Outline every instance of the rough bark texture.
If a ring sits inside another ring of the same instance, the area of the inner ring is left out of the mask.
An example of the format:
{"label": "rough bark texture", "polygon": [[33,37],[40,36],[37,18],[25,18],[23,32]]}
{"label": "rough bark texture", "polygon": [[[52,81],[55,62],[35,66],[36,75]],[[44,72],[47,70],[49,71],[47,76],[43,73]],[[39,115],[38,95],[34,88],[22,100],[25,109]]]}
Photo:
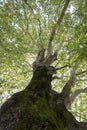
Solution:
{"label": "rough bark texture", "polygon": [[87,130],[87,123],[85,123],[77,122],[73,115],[67,110],[64,104],[64,98],[63,98],[61,93],[59,94],[51,89],[51,84],[52,76],[53,75],[49,74],[49,70],[48,68],[43,66],[44,67],[38,67],[35,71],[29,85],[26,88],[26,89],[13,95],[12,97],[5,102],[1,108],[0,113],[0,130]]}

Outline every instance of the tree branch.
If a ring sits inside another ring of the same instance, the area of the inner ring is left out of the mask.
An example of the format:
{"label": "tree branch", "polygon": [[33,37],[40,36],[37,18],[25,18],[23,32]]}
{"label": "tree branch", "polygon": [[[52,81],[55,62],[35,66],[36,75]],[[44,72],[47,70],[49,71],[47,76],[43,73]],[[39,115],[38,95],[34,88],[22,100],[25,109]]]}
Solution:
{"label": "tree branch", "polygon": [[[75,99],[80,93],[84,93],[87,92],[87,88],[83,89],[79,89],[77,90],[73,93],[72,94],[71,96],[71,89],[74,85],[76,77],[75,79],[75,77],[82,74],[87,73],[87,70],[80,72],[75,74],[75,71],[71,71],[71,75],[70,78],[63,88],[62,92],[61,93],[62,97],[64,98],[64,102],[66,106],[66,107],[70,107],[72,103],[73,103]],[[65,65],[64,67],[66,67]]]}
{"label": "tree branch", "polygon": [[41,44],[42,42],[41,36],[42,32],[41,22],[39,18],[33,18],[38,21],[39,27],[39,32],[38,30],[39,34],[39,37]]}
{"label": "tree branch", "polygon": [[[64,35],[62,40],[60,44],[59,44],[57,48],[53,54],[50,53],[49,56],[48,55],[45,61],[45,65],[47,62],[47,65],[51,65],[56,59],[57,61],[57,56],[59,51],[63,45],[65,40],[65,35]],[[51,48],[50,47],[50,49],[51,49]],[[51,53],[51,50],[50,51]]]}
{"label": "tree branch", "polygon": [[85,89],[78,89],[74,92],[72,94],[70,98],[70,102],[69,106],[72,104],[77,96],[82,93],[87,93],[87,88],[83,88]]}
{"label": "tree branch", "polygon": [[73,87],[75,82],[76,76],[75,71],[73,70],[71,70],[71,73],[70,78],[67,82],[63,88],[62,92],[61,93],[62,96],[64,100],[65,105],[68,106],[68,104],[70,101],[71,88]]}
{"label": "tree branch", "polygon": [[65,14],[66,11],[69,4],[70,0],[66,0],[66,1],[62,10],[60,16],[57,21],[52,30],[48,41],[47,48],[47,56],[51,55],[52,53],[52,42],[56,33],[57,28],[61,23]]}
{"label": "tree branch", "polygon": [[63,66],[59,68],[56,68],[56,70],[60,70],[66,68],[67,67],[71,67],[71,66],[66,64],[66,65]]}
{"label": "tree branch", "polygon": [[42,66],[44,66],[45,53],[45,49],[43,47],[43,49],[39,51],[35,61],[33,63],[33,71],[35,71],[37,67]]}
{"label": "tree branch", "polygon": [[35,42],[34,37],[33,39],[31,32],[30,34],[29,30],[25,29],[22,27],[21,26],[22,31],[30,37],[34,44]]}
{"label": "tree branch", "polygon": [[28,4],[28,0],[24,0],[25,3],[28,7],[29,8],[31,9],[32,13],[34,13],[33,10],[33,9],[29,3]]}
{"label": "tree branch", "polygon": [[62,47],[64,43],[65,39],[65,35],[64,35],[61,42],[60,43],[57,48],[55,52],[55,54],[56,52],[58,56],[59,51]]}
{"label": "tree branch", "polygon": [[84,70],[84,71],[77,73],[76,76],[86,73],[87,73],[87,70]]}
{"label": "tree branch", "polygon": [[70,78],[67,82],[63,88],[62,92],[60,93],[66,97],[68,93],[68,95],[69,95],[71,88],[74,84],[75,82],[76,77],[75,72],[74,70],[71,70],[71,73]]}
{"label": "tree branch", "polygon": [[42,30],[41,26],[41,22],[39,18],[36,17],[34,11],[32,7],[28,2],[28,0],[23,1],[25,2],[25,3],[31,11],[34,17],[34,19],[38,21],[39,27],[39,35],[40,41],[42,44],[41,36]]}

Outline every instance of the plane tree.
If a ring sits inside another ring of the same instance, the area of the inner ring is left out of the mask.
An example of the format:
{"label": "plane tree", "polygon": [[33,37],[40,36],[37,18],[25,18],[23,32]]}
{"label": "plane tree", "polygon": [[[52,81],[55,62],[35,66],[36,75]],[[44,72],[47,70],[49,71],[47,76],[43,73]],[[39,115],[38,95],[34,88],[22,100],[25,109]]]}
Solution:
{"label": "plane tree", "polygon": [[[86,16],[86,0],[82,1],[75,1],[70,0],[60,1],[42,1],[44,0],[39,1],[33,0],[34,1],[22,0],[18,1],[14,0],[10,1],[3,2],[2,0],[1,7],[1,16],[3,16],[3,19],[1,19],[1,56],[1,61],[7,58],[5,63],[8,69],[8,64],[12,65],[15,63],[20,66],[24,67],[24,62],[26,64],[25,60],[27,56],[36,56],[32,62],[32,65],[28,63],[30,68],[24,70],[26,71],[31,68],[32,72],[32,77],[29,84],[21,91],[14,94],[3,104],[0,110],[0,129],[5,130],[19,130],[23,129],[25,130],[29,129],[34,130],[38,129],[39,130],[87,130],[87,123],[85,122],[77,121],[73,115],[69,111],[69,109],[77,97],[83,93],[87,93],[86,82],[86,77],[87,69],[86,65],[87,61],[86,56],[87,58],[87,50],[86,39],[87,35],[86,30],[87,23]],[[58,92],[58,88],[60,88],[60,92]],[[22,59],[22,65],[20,63]],[[86,102],[86,97],[84,97],[84,98]],[[4,68],[2,71],[6,70]],[[1,66],[2,68],[3,61]],[[76,102],[79,104],[79,101]]]}

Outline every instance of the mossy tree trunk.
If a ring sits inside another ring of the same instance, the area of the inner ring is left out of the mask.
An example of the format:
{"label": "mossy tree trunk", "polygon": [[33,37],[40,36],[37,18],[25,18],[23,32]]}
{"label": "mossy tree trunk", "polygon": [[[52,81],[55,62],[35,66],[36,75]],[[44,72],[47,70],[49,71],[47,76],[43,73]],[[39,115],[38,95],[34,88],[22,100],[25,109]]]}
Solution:
{"label": "mossy tree trunk", "polygon": [[44,67],[38,67],[35,71],[29,85],[22,91],[15,94],[9,99],[7,100],[1,108],[0,113],[0,130],[87,130],[87,124],[85,123],[77,122],[73,115],[69,112],[68,111],[65,106],[64,99],[61,92],[60,94],[56,92],[51,89],[51,82],[52,78],[50,74],[48,73],[49,69],[50,68]]}

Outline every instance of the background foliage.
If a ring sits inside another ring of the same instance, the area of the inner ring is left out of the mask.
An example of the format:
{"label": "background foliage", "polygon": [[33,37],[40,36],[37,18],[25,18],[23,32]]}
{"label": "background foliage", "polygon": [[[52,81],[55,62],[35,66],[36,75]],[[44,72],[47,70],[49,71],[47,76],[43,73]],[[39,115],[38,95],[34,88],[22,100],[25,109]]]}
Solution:
{"label": "background foliage", "polygon": [[[50,33],[60,14],[61,10],[63,7],[65,1],[63,0],[1,0],[0,3],[0,104],[1,104],[10,96],[15,92],[24,89],[29,82],[31,78],[32,74],[32,63],[35,59],[35,57],[37,53],[42,47],[46,47],[49,37]],[[53,42],[53,46],[54,50],[56,49],[59,44],[62,40],[65,35],[66,39],[62,48],[59,53],[57,62],[54,64],[58,67],[60,67],[64,65],[69,65],[73,68],[75,68],[78,73],[82,71],[87,70],[87,0],[81,1],[83,0],[77,0],[75,1],[71,0],[69,6],[65,15],[63,21],[59,27],[58,27],[55,38]],[[86,94],[80,94],[76,99],[74,104],[72,104],[72,106],[71,110],[79,120],[83,120],[87,121],[87,116],[86,114],[87,110],[87,106],[85,102],[87,101],[87,97]],[[65,68],[57,72],[60,78],[61,77],[62,78],[53,82],[53,88],[59,92],[60,92],[62,88],[66,82],[69,77],[68,78],[70,68]],[[72,91],[75,91],[75,89],[84,88],[87,86],[87,74],[85,73],[78,76],[76,84]]]}

